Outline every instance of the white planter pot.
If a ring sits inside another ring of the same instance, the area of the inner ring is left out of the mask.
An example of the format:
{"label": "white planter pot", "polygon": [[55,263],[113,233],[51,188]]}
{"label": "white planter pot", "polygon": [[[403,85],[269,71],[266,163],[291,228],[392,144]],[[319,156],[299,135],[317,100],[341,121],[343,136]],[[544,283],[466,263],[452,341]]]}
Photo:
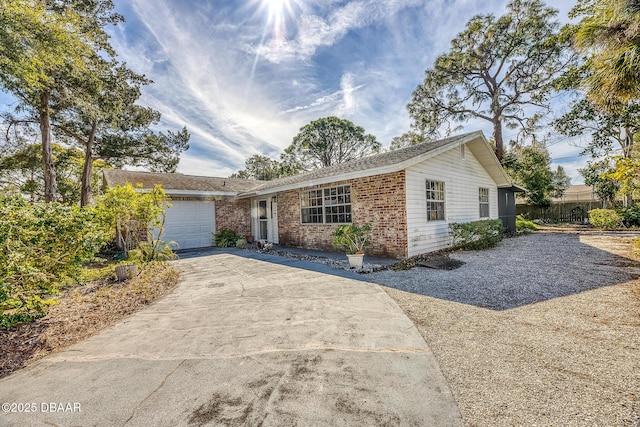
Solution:
{"label": "white planter pot", "polygon": [[356,269],[362,268],[363,262],[364,254],[347,254],[350,266],[353,268],[358,268]]}

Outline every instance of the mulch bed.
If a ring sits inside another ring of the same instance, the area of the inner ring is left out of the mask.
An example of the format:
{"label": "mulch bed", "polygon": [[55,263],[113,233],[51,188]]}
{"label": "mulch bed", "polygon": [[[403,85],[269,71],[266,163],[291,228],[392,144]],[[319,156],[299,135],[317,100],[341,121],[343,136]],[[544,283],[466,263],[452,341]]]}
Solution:
{"label": "mulch bed", "polygon": [[59,303],[50,308],[47,316],[30,323],[19,324],[7,329],[0,329],[0,378],[7,376],[13,372],[49,354],[93,335],[171,291],[178,283],[178,272],[166,264],[152,264],[146,268],[135,278],[122,282],[115,282],[104,280],[84,285],[75,286],[62,292],[58,299]]}

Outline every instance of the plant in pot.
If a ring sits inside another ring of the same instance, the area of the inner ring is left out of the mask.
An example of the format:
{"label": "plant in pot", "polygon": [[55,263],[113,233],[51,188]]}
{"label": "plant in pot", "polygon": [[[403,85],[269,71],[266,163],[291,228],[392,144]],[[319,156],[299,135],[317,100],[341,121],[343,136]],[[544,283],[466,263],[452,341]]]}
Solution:
{"label": "plant in pot", "polygon": [[371,224],[366,224],[359,226],[356,224],[344,224],[337,227],[332,234],[333,238],[332,245],[345,251],[349,260],[349,263],[352,268],[361,268],[363,263],[364,251],[371,243]]}

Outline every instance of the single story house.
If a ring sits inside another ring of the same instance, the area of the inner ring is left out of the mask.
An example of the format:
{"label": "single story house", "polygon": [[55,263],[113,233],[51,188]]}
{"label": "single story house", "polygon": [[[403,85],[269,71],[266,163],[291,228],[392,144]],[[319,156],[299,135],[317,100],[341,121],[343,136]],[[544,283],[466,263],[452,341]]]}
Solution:
{"label": "single story house", "polygon": [[501,217],[508,229],[515,221],[515,187],[505,173],[482,132],[475,132],[396,150],[271,181],[263,181],[116,170],[104,170],[104,181],[107,187],[129,183],[147,188],[159,183],[171,198],[172,207],[167,208],[164,241],[177,241],[180,249],[211,246],[213,231],[230,228],[241,235],[249,235],[285,246],[332,250],[332,233],[339,223],[372,224],[372,244],[367,250],[368,254],[393,258],[401,258],[445,248],[450,244],[449,223]]}
{"label": "single story house", "polygon": [[562,197],[555,197],[551,199],[551,205],[547,207],[542,207],[527,205],[523,199],[516,198],[516,208],[517,214],[521,214],[532,220],[537,219],[551,221],[577,223],[586,223],[588,220],[588,211],[603,207],[603,203],[595,193],[592,187],[585,185],[572,185],[565,190]]}
{"label": "single story house", "polygon": [[594,205],[600,205],[596,207],[601,207],[601,202],[595,193],[593,187],[586,185],[572,185],[565,189],[562,197],[555,197],[550,200],[554,204],[570,204],[574,203],[578,204],[585,203],[589,203]]}

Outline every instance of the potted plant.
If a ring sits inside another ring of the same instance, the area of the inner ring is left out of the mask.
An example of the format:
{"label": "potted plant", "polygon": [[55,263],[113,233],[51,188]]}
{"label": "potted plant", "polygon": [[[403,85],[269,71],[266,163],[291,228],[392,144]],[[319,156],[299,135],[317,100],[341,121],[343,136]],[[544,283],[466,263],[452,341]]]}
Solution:
{"label": "potted plant", "polygon": [[370,224],[366,224],[359,226],[356,224],[344,224],[337,227],[332,234],[333,238],[332,245],[345,251],[349,260],[349,263],[352,268],[361,268],[363,263],[364,251],[371,243],[371,228]]}

